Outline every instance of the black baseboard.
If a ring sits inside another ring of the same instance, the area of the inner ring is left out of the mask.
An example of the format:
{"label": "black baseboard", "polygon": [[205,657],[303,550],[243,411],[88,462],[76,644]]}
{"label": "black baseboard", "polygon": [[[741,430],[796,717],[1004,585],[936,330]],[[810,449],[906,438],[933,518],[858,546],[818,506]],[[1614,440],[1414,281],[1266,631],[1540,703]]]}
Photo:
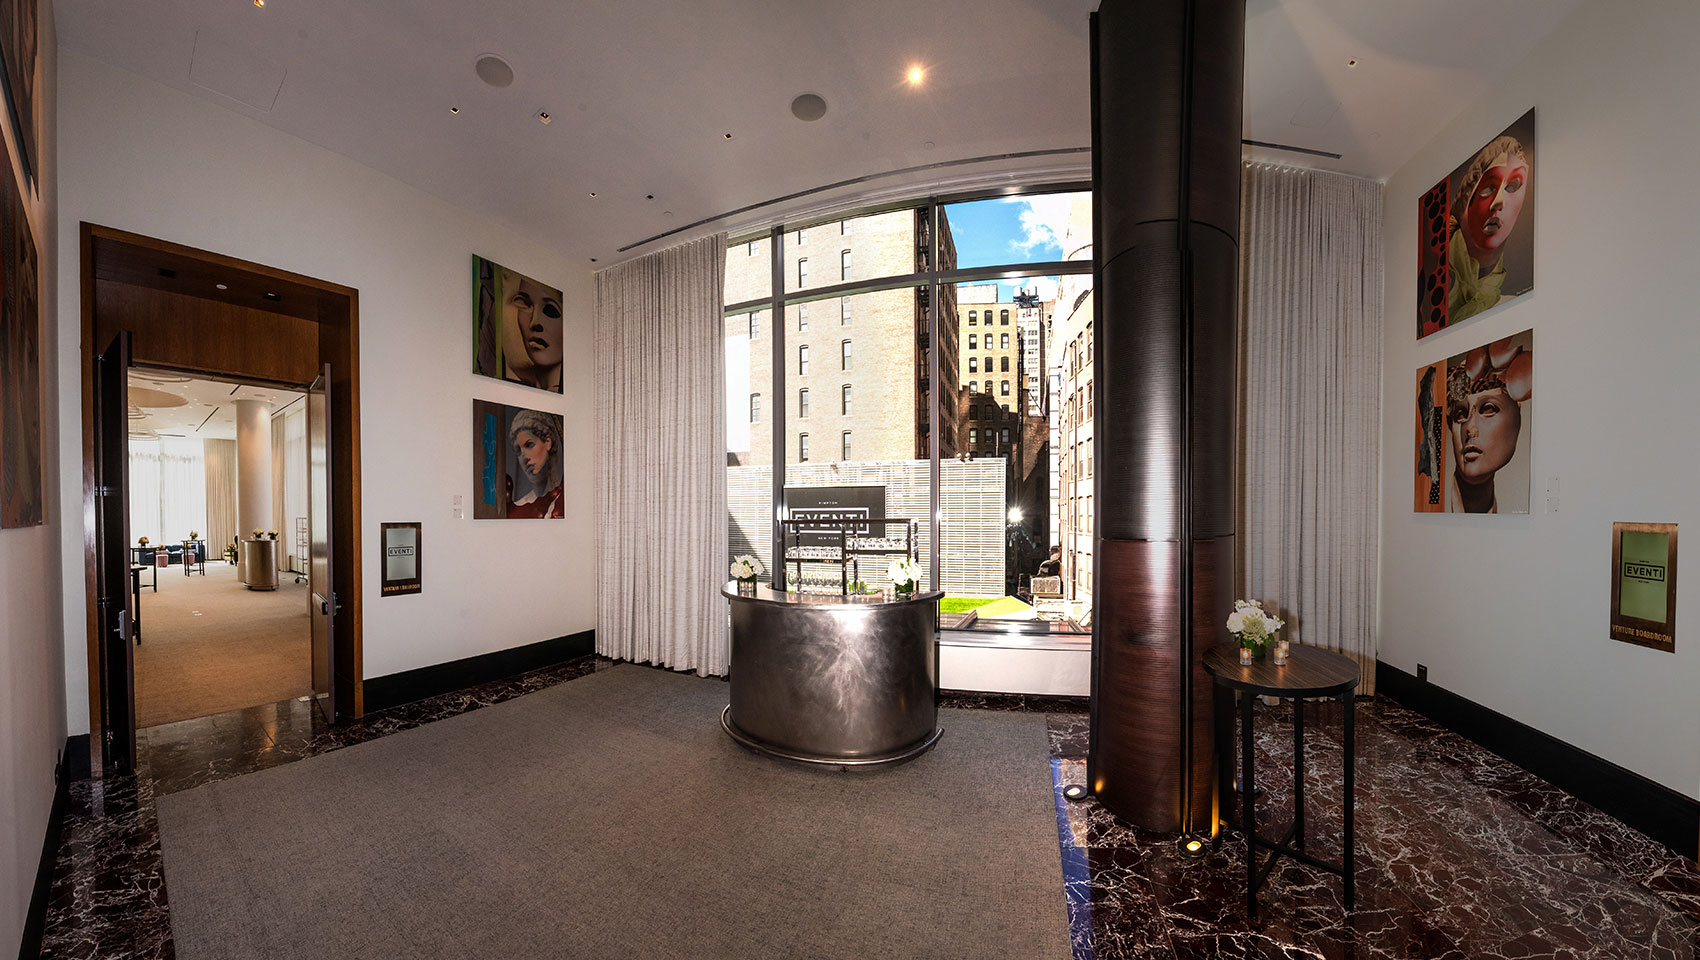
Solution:
{"label": "black baseboard", "polygon": [[[68,738],[55,770],[55,791],[31,897],[27,910],[19,950],[19,960],[35,960],[41,953],[47,911],[58,850],[61,843],[63,819],[68,800],[69,783],[88,777],[88,735]],[[77,777],[74,765],[78,741],[81,741],[82,775]]]}
{"label": "black baseboard", "polygon": [[364,709],[368,713],[524,673],[594,653],[594,630],[375,678],[364,680]]}
{"label": "black baseboard", "polygon": [[87,733],[68,738],[62,762],[65,773],[64,779],[73,782],[90,778],[92,774],[91,763],[90,738]]}
{"label": "black baseboard", "polygon": [[1700,802],[1543,732],[1378,660],[1376,664],[1376,692],[1386,695],[1666,845],[1682,856],[1694,857],[1700,845]]}

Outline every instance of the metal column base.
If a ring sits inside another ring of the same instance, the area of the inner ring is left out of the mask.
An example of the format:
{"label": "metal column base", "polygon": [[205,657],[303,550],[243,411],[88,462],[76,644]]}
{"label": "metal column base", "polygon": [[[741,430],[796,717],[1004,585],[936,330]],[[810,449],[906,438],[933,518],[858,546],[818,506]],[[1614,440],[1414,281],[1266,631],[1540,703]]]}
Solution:
{"label": "metal column base", "polygon": [[899,764],[913,759],[930,750],[942,736],[942,728],[936,728],[921,741],[900,751],[876,756],[848,758],[806,754],[770,745],[738,729],[730,718],[731,705],[727,705],[721,713],[721,724],[726,733],[738,743],[754,752],[786,760],[814,766],[863,768]]}

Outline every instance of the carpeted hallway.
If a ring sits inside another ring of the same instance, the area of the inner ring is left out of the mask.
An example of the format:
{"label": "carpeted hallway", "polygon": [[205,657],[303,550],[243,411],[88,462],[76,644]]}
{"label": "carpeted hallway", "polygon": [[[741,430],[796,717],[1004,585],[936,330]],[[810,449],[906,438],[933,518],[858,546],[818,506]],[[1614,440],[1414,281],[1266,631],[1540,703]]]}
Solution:
{"label": "carpeted hallway", "polygon": [[[295,584],[293,575],[280,573],[279,588],[273,592],[250,591],[240,583],[237,566],[209,560],[205,575],[183,576],[181,566],[143,572],[140,607],[141,644],[134,648],[137,727],[148,727],[311,694],[310,630],[306,584]],[[157,571],[158,591],[151,589]]]}

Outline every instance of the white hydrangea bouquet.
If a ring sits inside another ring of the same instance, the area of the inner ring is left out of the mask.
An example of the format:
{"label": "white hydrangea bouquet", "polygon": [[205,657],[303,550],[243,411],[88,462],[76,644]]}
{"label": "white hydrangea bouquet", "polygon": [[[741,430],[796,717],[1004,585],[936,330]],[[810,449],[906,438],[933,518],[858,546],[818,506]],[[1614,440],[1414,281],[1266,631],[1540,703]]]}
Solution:
{"label": "white hydrangea bouquet", "polygon": [[901,595],[912,594],[916,591],[921,572],[918,563],[909,557],[902,557],[891,562],[888,567],[887,574],[893,583],[896,591]]}
{"label": "white hydrangea bouquet", "polygon": [[753,586],[761,571],[760,562],[754,555],[738,555],[731,561],[730,572],[733,579]]}
{"label": "white hydrangea bouquet", "polygon": [[1255,656],[1261,656],[1274,638],[1274,634],[1284,626],[1285,621],[1264,610],[1261,602],[1257,600],[1236,600],[1234,610],[1227,618],[1226,626],[1241,648],[1252,651]]}

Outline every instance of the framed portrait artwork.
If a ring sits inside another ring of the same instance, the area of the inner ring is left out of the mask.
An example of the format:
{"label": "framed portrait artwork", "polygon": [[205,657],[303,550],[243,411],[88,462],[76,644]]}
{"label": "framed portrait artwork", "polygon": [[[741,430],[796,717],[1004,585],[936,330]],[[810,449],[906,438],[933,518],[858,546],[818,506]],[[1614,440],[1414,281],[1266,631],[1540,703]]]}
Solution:
{"label": "framed portrait artwork", "polygon": [[4,264],[0,288],[0,529],[35,526],[44,523],[43,436],[43,396],[41,366],[42,323],[39,290],[39,262],[24,198],[7,162],[0,167],[0,264]]}
{"label": "framed portrait artwork", "polygon": [[563,292],[482,257],[473,256],[474,310],[474,372],[480,375],[520,383],[561,394],[564,326]]}
{"label": "framed portrait artwork", "polygon": [[1676,600],[1677,550],[1677,524],[1615,522],[1612,533],[1612,564],[1610,633],[1611,639],[1674,653]]}
{"label": "framed portrait artwork", "polygon": [[421,524],[417,522],[381,523],[381,534],[383,553],[383,569],[380,595],[386,597],[421,593],[422,580],[421,571]]}
{"label": "framed portrait artwork", "polygon": [[473,401],[475,486],[473,519],[564,518],[562,452],[564,416],[477,399]]}
{"label": "framed portrait artwork", "polygon": [[1535,205],[1535,112],[1532,108],[1420,197],[1418,220],[1418,339],[1430,335],[1532,291],[1534,285],[1533,248]]}
{"label": "framed portrait artwork", "polygon": [[1533,408],[1533,368],[1532,329],[1418,368],[1416,376],[1413,508],[1418,513],[1492,513],[1521,514],[1529,513]]}

